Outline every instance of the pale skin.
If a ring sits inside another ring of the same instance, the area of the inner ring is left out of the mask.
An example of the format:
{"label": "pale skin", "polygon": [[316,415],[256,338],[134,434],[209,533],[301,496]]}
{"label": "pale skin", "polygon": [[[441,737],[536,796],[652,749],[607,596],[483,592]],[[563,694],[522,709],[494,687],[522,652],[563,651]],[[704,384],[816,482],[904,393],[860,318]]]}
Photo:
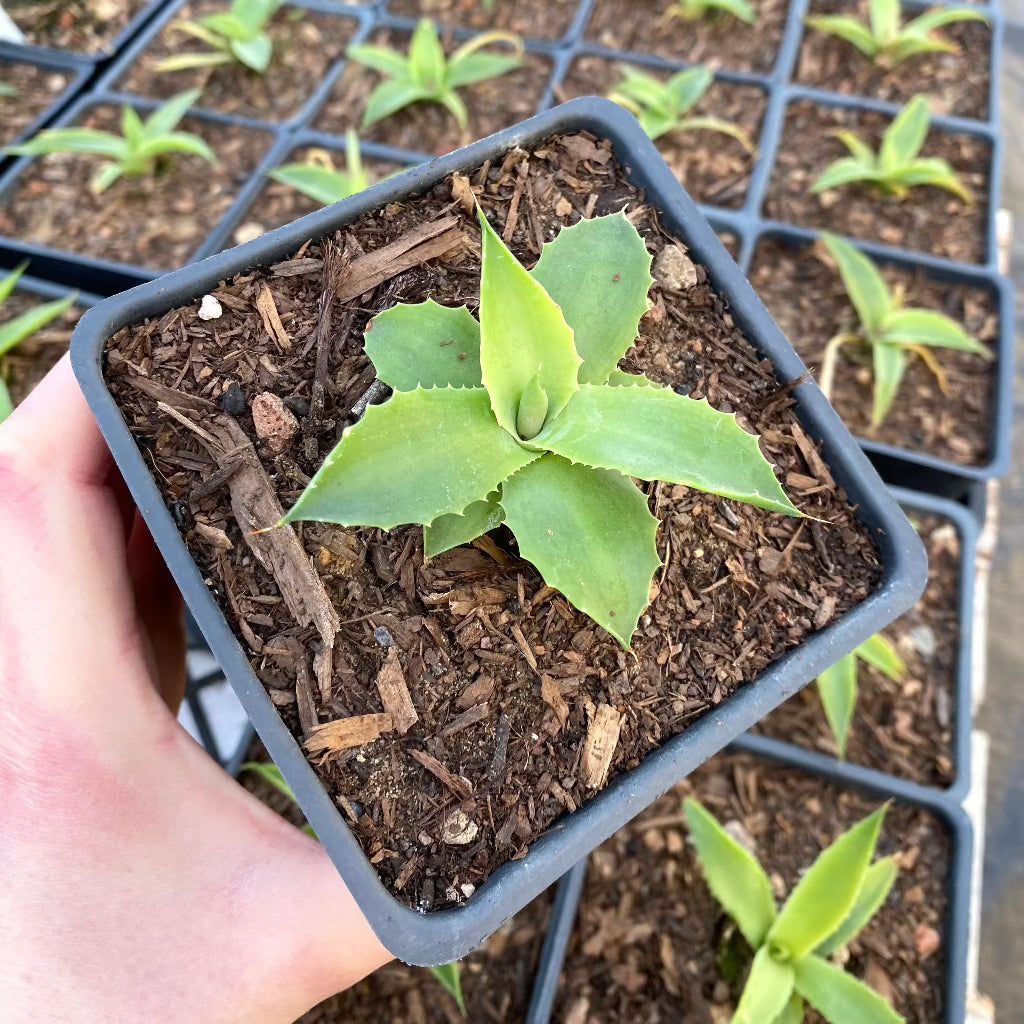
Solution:
{"label": "pale skin", "polygon": [[320,845],[269,811],[222,771],[174,720],[184,687],[182,612],[179,596],[131,502],[65,359],[0,429],[0,951],[0,1017],[15,1024],[47,1018],[67,1024],[284,1024],[389,960]]}

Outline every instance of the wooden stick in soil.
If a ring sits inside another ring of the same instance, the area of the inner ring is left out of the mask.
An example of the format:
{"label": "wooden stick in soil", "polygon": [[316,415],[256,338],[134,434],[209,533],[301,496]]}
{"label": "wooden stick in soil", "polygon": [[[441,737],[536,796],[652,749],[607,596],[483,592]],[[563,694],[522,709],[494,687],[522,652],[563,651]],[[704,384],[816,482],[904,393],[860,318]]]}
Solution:
{"label": "wooden stick in soil", "polygon": [[309,753],[338,753],[373,742],[392,730],[391,716],[387,714],[367,714],[318,725],[312,731],[304,746]]}
{"label": "wooden stick in soil", "polygon": [[385,712],[391,715],[395,731],[403,736],[410,727],[418,721],[418,715],[410,696],[396,647],[389,647],[385,662],[376,676],[376,684]]}
{"label": "wooden stick in soil", "polygon": [[616,709],[606,704],[600,704],[592,717],[586,739],[581,764],[583,782],[589,789],[601,788],[606,781],[619,739],[622,717]]}

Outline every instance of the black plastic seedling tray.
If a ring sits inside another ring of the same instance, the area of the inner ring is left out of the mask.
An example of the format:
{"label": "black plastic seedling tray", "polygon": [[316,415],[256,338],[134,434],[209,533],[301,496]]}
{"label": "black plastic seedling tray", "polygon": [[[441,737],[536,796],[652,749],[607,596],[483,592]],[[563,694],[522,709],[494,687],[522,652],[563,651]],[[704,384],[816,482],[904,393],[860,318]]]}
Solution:
{"label": "black plastic seedling tray", "polygon": [[[71,288],[108,296],[154,279],[166,271],[87,256],[29,242],[0,234],[0,272],[11,269],[27,258],[35,273],[49,280],[59,281]],[[197,247],[193,259],[201,259],[215,250],[213,233],[222,221],[229,221],[250,202],[262,187],[278,135],[273,129],[263,126],[254,130],[269,134],[267,151],[220,220],[212,226],[210,235]],[[50,127],[63,127],[75,124],[87,110],[99,106],[120,106],[128,102],[145,115],[160,105],[159,101],[143,100],[111,93],[92,93],[80,97]],[[12,194],[20,179],[35,158],[23,157],[16,160],[0,177],[0,210]],[[190,111],[188,116],[210,122],[239,125],[239,120],[223,116]],[[125,231],[133,230],[132,224],[124,224]]]}
{"label": "black plastic seedling tray", "polygon": [[212,650],[305,813],[378,936],[394,955],[416,965],[438,965],[461,957],[661,793],[757,721],[815,675],[908,609],[923,591],[927,570],[921,542],[857,445],[815,385],[805,379],[792,390],[800,419],[809,436],[823,441],[823,456],[878,540],[884,570],[878,589],[856,608],[769,667],[757,679],[578,810],[560,820],[532,846],[527,857],[497,870],[464,906],[423,916],[398,902],[386,890],[275,709],[188,552],[146,464],[104,382],[102,368],[105,343],[119,329],[193,300],[236,273],[289,256],[307,239],[331,233],[363,214],[410,194],[426,191],[455,171],[471,169],[518,146],[529,146],[555,133],[585,129],[610,139],[620,162],[659,210],[663,224],[687,242],[694,257],[705,265],[716,288],[727,297],[735,322],[772,362],[781,382],[804,377],[804,368],[708,224],[683,191],[633,117],[608,101],[586,98],[545,113],[487,139],[384,182],[359,195],[260,238],[100,304],[83,318],[73,340],[73,360],[78,378],[131,491]]}
{"label": "black plastic seedling tray", "polygon": [[[131,68],[170,22],[178,18],[180,9],[191,0],[162,0],[161,12],[131,44],[118,54],[117,58],[98,80],[97,87],[100,91],[136,96],[125,91],[120,82]],[[291,117],[281,122],[272,122],[237,116],[225,115],[203,107],[201,96],[194,110],[197,113],[227,118],[234,123],[275,130],[304,124],[325,99],[336,77],[347,62],[341,57],[330,69],[299,110]],[[325,0],[289,0],[287,7],[335,17],[354,24],[352,43],[362,42],[373,27],[376,4],[344,5]],[[183,50],[202,49],[202,45],[192,43],[183,34],[181,38]]]}
{"label": "black plastic seedling tray", "polygon": [[[884,458],[943,474],[975,481],[1003,475],[1010,469],[1010,449],[1012,432],[1015,349],[1013,298],[1012,286],[1007,278],[980,268],[954,264],[917,255],[898,254],[881,246],[857,241],[857,246],[877,263],[921,272],[933,280],[980,289],[989,293],[998,322],[998,330],[993,367],[994,379],[987,460],[977,465],[957,463],[922,452],[865,438],[859,438],[862,447],[873,457]],[[764,225],[745,247],[740,262],[745,274],[749,274],[758,245],[765,241],[776,241],[795,248],[808,248],[820,236],[817,230],[776,223]],[[897,476],[890,482],[903,483]]]}
{"label": "black plastic seedling tray", "polygon": [[[851,766],[833,761],[822,762],[807,752],[761,736],[744,735],[730,745],[729,751],[748,754],[824,778],[839,787],[857,790],[881,801],[890,800],[924,809],[941,821],[949,836],[951,860],[947,885],[949,900],[945,931],[942,936],[942,950],[946,968],[943,993],[943,1016],[936,1024],[963,1024],[965,1018],[972,873],[974,850],[972,825],[963,809],[941,794],[887,777],[865,778],[851,770]],[[544,956],[539,967],[527,1024],[549,1024],[557,996],[560,977],[574,926],[585,877],[586,861],[572,868],[563,883],[564,901],[560,902],[551,922]]]}
{"label": "black plastic seedling tray", "polygon": [[[68,83],[55,99],[53,103],[22,131],[4,146],[18,145],[34,135],[59,115],[84,86],[92,72],[92,65],[85,61],[53,51],[40,48],[20,46],[0,41],[0,66],[8,62],[30,64],[50,72],[58,72],[68,76]],[[0,153],[0,168],[5,167],[12,158]]]}

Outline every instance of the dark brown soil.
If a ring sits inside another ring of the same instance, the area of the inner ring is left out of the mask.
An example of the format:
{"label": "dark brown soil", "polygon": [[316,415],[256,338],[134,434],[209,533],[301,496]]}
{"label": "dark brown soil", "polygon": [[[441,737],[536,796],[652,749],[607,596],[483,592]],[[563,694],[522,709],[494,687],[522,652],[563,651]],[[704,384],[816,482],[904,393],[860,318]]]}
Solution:
{"label": "dark brown soil", "polygon": [[[469,129],[464,135],[450,112],[435,102],[418,102],[360,132],[360,137],[416,152],[440,155],[522,121],[535,113],[548,84],[552,69],[551,61],[535,54],[525,54],[523,67],[499,77],[459,89],[459,93],[469,112]],[[314,128],[340,134],[351,128],[358,128],[369,96],[382,79],[378,73],[353,62],[346,67],[315,120]],[[410,34],[395,29],[375,32],[369,42],[407,53]],[[450,54],[459,44],[450,39],[445,39],[446,52]],[[494,52],[507,51],[507,47],[495,47]]]}
{"label": "dark brown soil", "polygon": [[[17,91],[13,96],[0,96],[0,147],[11,143],[54,104],[69,84],[70,77],[64,73],[25,62],[0,59],[0,86],[9,86]],[[5,158],[0,153],[0,162]]]}
{"label": "dark brown soil", "polygon": [[[239,277],[218,291],[226,316],[203,323],[192,304],[115,337],[107,350],[109,384],[180,522],[201,524],[185,538],[290,728],[301,738],[300,712],[328,720],[382,710],[374,681],[389,657],[403,672],[420,720],[401,738],[387,737],[315,765],[321,780],[343,805],[365,808],[353,828],[382,878],[404,901],[427,910],[447,906],[465,882],[478,886],[500,863],[522,855],[535,837],[590,796],[579,766],[590,717],[602,703],[624,712],[610,777],[634,768],[654,748],[716,706],[780,655],[869,594],[878,579],[877,551],[795,419],[789,395],[745,340],[699,265],[696,284],[678,292],[655,286],[637,345],[622,363],[724,410],[736,410],[761,436],[798,506],[832,525],[790,519],[679,487],[655,485],[649,495],[662,523],[659,550],[666,563],[628,654],[516,557],[510,533],[501,528],[485,546],[460,548],[424,564],[419,528],[382,531],[305,525],[300,536],[333,605],[342,623],[334,651],[330,698],[312,695],[309,668],[316,645],[278,593],[288,574],[269,575],[249,554],[252,523],[239,527],[223,489],[191,494],[216,468],[195,432],[157,410],[152,385],[181,389],[203,401],[158,391],[214,429],[255,431],[248,413],[231,422],[209,404],[233,384],[249,399],[268,389],[290,402],[306,422],[306,439],[278,458],[260,449],[282,507],[291,505],[375,376],[362,350],[362,332],[370,316],[399,302],[477,303],[479,269],[475,220],[442,183],[420,198],[364,216],[344,232],[349,252],[374,250],[443,215],[455,216],[469,242],[444,259],[409,270],[331,315],[333,345],[324,344],[326,404],[320,426],[310,411],[324,243],[313,243],[301,263]],[[473,174],[482,205],[502,227],[516,195],[521,199],[510,245],[528,266],[539,256],[539,243],[585,211],[600,215],[626,207],[653,252],[668,242],[643,196],[627,183],[606,144],[580,134],[547,141],[526,159],[516,153]],[[478,838],[465,849],[440,842],[441,825],[458,808],[479,826]],[[455,800],[413,754],[431,757],[468,780],[471,797]],[[270,341],[255,302],[270,294],[292,347],[282,352]],[[551,703],[555,685],[566,703],[564,725],[541,698],[543,676]]]}
{"label": "dark brown soil", "polygon": [[[550,914],[553,893],[551,889],[535,899],[477,949],[461,961],[461,979],[469,1020],[476,1024],[521,1024],[525,1020]],[[297,1024],[379,1024],[386,1021],[413,1024],[465,1024],[456,1004],[428,971],[396,962],[386,965],[352,988],[329,998],[302,1016]],[[241,773],[240,782],[269,807],[299,826],[304,821],[295,804],[251,773]],[[257,740],[250,750],[248,760],[270,760]]]}
{"label": "dark brown soil", "polygon": [[774,65],[783,34],[788,4],[783,0],[750,0],[758,18],[753,26],[729,16],[715,15],[695,24],[678,18],[664,19],[672,0],[598,0],[584,32],[586,39],[615,49],[654,54],[668,59],[692,64],[703,63],[710,67],[768,73]]}
{"label": "dark brown soil", "polygon": [[[604,843],[592,856],[553,1020],[563,1024],[648,1024],[685,1020],[687,1024],[713,1024],[729,1020],[749,963],[750,951],[707,888],[681,813],[681,799],[692,794],[722,822],[746,833],[782,900],[824,847],[878,806],[878,802],[802,773],[741,756],[718,756]],[[917,946],[944,929],[948,904],[949,839],[942,822],[925,811],[896,804],[888,811],[878,845],[878,856],[897,855],[901,869],[886,904],[852,944],[846,969],[888,995],[909,1024],[934,1024],[942,1019],[944,951],[922,956]],[[806,1024],[821,1024],[821,1017],[808,1010]]]}
{"label": "dark brown soil", "polygon": [[[974,355],[945,349],[935,350],[935,355],[949,378],[949,395],[943,394],[934,376],[916,356],[911,358],[901,388],[886,419],[875,433],[870,429],[873,379],[868,352],[851,344],[841,349],[831,400],[850,429],[858,435],[966,465],[983,465],[989,454],[997,364]],[[856,328],[858,321],[838,274],[817,257],[815,248],[796,249],[771,239],[760,243],[751,266],[750,281],[806,365],[816,372],[824,349],[831,336]],[[924,275],[890,267],[882,269],[890,287],[900,284],[906,289],[908,304],[947,313],[994,351],[998,338],[998,316],[991,295],[983,289],[942,282]]]}
{"label": "dark brown soil", "polygon": [[[216,167],[193,155],[175,155],[162,173],[150,178],[121,179],[98,197],[89,190],[89,182],[101,159],[73,154],[56,154],[36,160],[20,177],[4,207],[0,209],[0,234],[100,259],[140,265],[153,270],[172,270],[186,263],[227,210],[274,139],[268,133],[189,117],[179,127],[203,137],[219,157]],[[110,131],[119,131],[120,110],[105,106],[92,109],[79,123]]]}
{"label": "dark brown soil", "polygon": [[878,114],[816,105],[806,100],[790,104],[764,210],[771,219],[831,230],[859,238],[968,263],[982,262],[985,258],[987,209],[992,148],[979,138],[931,130],[920,155],[946,158],[963,182],[975,195],[975,202],[969,206],[952,194],[929,185],[914,188],[905,200],[888,197],[869,185],[852,185],[811,196],[809,189],[817,177],[833,162],[849,153],[833,133],[839,130],[851,130],[877,150],[883,132],[892,119]]}
{"label": "dark brown soil", "polygon": [[[943,27],[938,34],[960,47],[960,52],[918,55],[889,70],[875,64],[850,44],[809,27],[805,28],[797,65],[797,82],[845,94],[864,96],[903,104],[919,92],[928,95],[932,112],[937,116],[956,116],[983,119],[988,117],[992,34],[990,27],[978,21]],[[855,12],[862,18],[867,18],[868,3],[862,0],[855,5],[837,0],[816,0],[809,13],[815,16]],[[915,7],[904,11],[902,18],[907,22],[925,8]]]}
{"label": "dark brown soil", "polygon": [[[13,402],[16,407],[42,379],[68,349],[72,332],[83,312],[81,308],[73,306],[0,359],[0,374],[7,383]],[[50,300],[16,289],[0,307],[0,327],[30,309]]]}
{"label": "dark brown soil", "polygon": [[[319,203],[291,187],[268,179],[268,184],[241,218],[225,247],[249,241],[277,227],[287,224],[321,208]],[[364,154],[361,160],[369,176],[371,185],[404,169],[396,164],[372,159]],[[313,149],[308,146],[290,152],[282,163],[304,162]],[[344,151],[325,150],[330,156],[337,170],[344,172],[346,168]]]}
{"label": "dark brown soil", "polygon": [[[909,668],[906,679],[898,684],[862,661],[858,663],[859,691],[857,709],[848,737],[847,759],[921,784],[945,787],[953,783],[957,767],[954,761],[953,739],[960,632],[959,623],[961,544],[954,524],[938,517],[917,515],[910,510],[929,555],[929,582],[920,603],[885,630],[885,635],[893,642]],[[815,686],[809,686],[768,717],[758,731],[835,756],[836,750]]]}
{"label": "dark brown soil", "polygon": [[524,37],[549,40],[562,38],[570,28],[579,5],[577,0],[498,0],[488,12],[481,0],[391,0],[387,8],[392,15],[414,18],[426,16],[445,28],[457,28],[512,31]]}
{"label": "dark brown soil", "polygon": [[[691,132],[664,135],[655,142],[670,167],[695,201],[730,208],[742,207],[749,184],[750,175],[756,159],[736,140],[719,132],[700,130]],[[765,93],[757,88],[716,81],[692,111],[693,116],[714,116],[733,123],[744,129],[756,147],[758,141],[765,104]],[[567,100],[582,95],[607,95],[621,79],[620,63],[597,57],[584,57],[574,62],[560,89],[560,99]],[[667,80],[669,74],[652,73],[661,80]]]}
{"label": "dark brown soil", "polygon": [[158,72],[154,68],[158,62],[172,55],[210,49],[198,41],[171,27],[175,21],[196,18],[224,8],[222,0],[203,0],[183,7],[116,84],[118,90],[147,97],[166,99],[186,89],[201,87],[204,93],[198,103],[204,109],[273,122],[287,121],[299,114],[330,68],[343,54],[358,25],[349,17],[325,14],[285,5],[276,14],[268,29],[274,43],[273,57],[267,72],[261,75],[239,64],[171,72]]}
{"label": "dark brown soil", "polygon": [[143,8],[149,0],[29,0],[6,0],[4,7],[30,43],[65,50],[94,53],[107,50],[116,36]]}

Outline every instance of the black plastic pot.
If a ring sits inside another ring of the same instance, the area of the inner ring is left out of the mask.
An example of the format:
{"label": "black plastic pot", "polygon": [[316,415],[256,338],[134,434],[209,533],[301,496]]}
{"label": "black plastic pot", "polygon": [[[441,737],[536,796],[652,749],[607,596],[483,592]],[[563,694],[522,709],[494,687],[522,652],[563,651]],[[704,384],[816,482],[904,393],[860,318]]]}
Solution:
{"label": "black plastic pot", "polygon": [[74,337],[73,360],[78,378],[125,478],[187,602],[270,753],[287,778],[301,806],[382,942],[400,959],[424,966],[458,959],[658,795],[754,723],[828,665],[878,631],[913,604],[925,585],[926,569],[921,541],[814,383],[805,380],[792,391],[801,422],[809,435],[823,442],[823,457],[878,540],[884,570],[878,589],[860,605],[778,661],[713,712],[648,757],[638,769],[622,777],[535,842],[526,858],[504,865],[481,886],[465,906],[424,916],[400,904],[387,892],[271,702],[191,558],[102,376],[105,341],[120,328],[191,301],[235,273],[291,255],[306,239],[331,233],[365,212],[430,188],[455,171],[473,168],[518,146],[530,146],[554,133],[586,129],[611,140],[619,160],[659,210],[663,225],[686,241],[694,257],[708,268],[714,286],[727,297],[735,321],[773,364],[781,382],[803,377],[804,368],[706,221],[680,187],[633,117],[607,101],[583,98],[378,185],[357,196],[260,238],[100,304],[84,317]]}
{"label": "black plastic pot", "polygon": [[[162,270],[95,258],[0,235],[0,271],[12,269],[25,259],[30,260],[34,273],[51,280],[59,281],[71,288],[106,296],[129,289],[158,277]],[[128,102],[142,113],[148,113],[160,105],[158,101],[140,100],[115,94],[95,93],[81,97],[49,127],[63,127],[75,124],[87,110],[99,106],[119,106]],[[254,196],[262,186],[278,134],[264,127],[256,129],[272,136],[266,153],[221,219],[226,222]],[[0,178],[0,209],[13,193],[21,176],[35,160],[31,156],[17,159]],[[192,259],[199,259],[215,250],[212,232],[197,248]],[[201,115],[191,112],[188,116],[225,124],[238,124],[235,120],[209,114]],[[219,222],[211,227],[216,232]],[[132,225],[126,225],[125,230],[132,230]]]}
{"label": "black plastic pot", "polygon": [[[140,98],[121,89],[118,84],[131,67],[171,21],[177,18],[179,10],[190,0],[160,0],[161,12],[131,44],[118,53],[117,58],[102,75],[97,84],[98,91],[129,95],[136,99]],[[228,120],[233,123],[276,130],[304,124],[326,96],[335,78],[346,62],[342,58],[333,65],[296,114],[283,122],[271,122],[223,114],[204,108],[201,96],[194,112]],[[288,6],[340,18],[357,24],[352,42],[362,42],[370,30],[377,5],[373,2],[361,5],[343,5],[326,0],[289,0]],[[183,35],[183,47],[192,46]]]}
{"label": "black plastic pot", "polygon": [[[850,771],[850,767],[836,762],[822,763],[807,752],[760,736],[744,735],[730,745],[730,751],[749,754],[821,777],[840,787],[857,790],[881,801],[890,799],[925,810],[941,821],[950,839],[951,861],[948,882],[949,904],[942,946],[946,964],[942,1021],[934,1024],[964,1024],[967,993],[967,968],[970,922],[972,865],[974,856],[972,825],[963,809],[940,794],[884,776],[868,780]],[[527,1024],[547,1024],[551,1020],[561,974],[579,903],[568,898],[574,891],[581,894],[586,864],[580,864],[568,875],[564,884],[567,897],[550,926],[548,941],[553,950],[562,949],[562,957],[551,956],[541,962]]]}
{"label": "black plastic pot", "polygon": [[[975,577],[979,525],[974,513],[962,504],[920,492],[894,487],[890,491],[907,514],[931,514],[947,520],[955,527],[961,546],[961,557],[958,581],[958,623],[959,643],[953,685],[953,741],[954,779],[950,785],[941,790],[949,799],[959,803],[967,796],[971,781],[972,679],[972,659],[974,647]],[[841,767],[846,778],[868,786],[888,786],[894,781],[905,782],[897,776],[851,762],[840,762],[830,756],[779,740],[772,740],[791,750],[808,765],[823,771]],[[930,789],[935,788],[907,782],[916,788]]]}
{"label": "black plastic pot", "polygon": [[95,52],[75,51],[63,51],[57,48],[27,44],[15,47],[25,51],[26,56],[35,61],[38,57],[64,59],[71,57],[87,62],[93,65],[102,64],[126,46],[140,29],[162,8],[167,0],[150,0],[130,21],[127,25],[116,34],[105,47]]}
{"label": "black plastic pot", "polygon": [[[1010,469],[1010,444],[1012,435],[1015,346],[1012,286],[1007,278],[990,271],[928,258],[918,254],[898,254],[887,248],[857,240],[855,245],[878,263],[924,273],[933,280],[982,289],[989,293],[998,321],[998,335],[993,366],[995,377],[989,432],[989,456],[982,464],[965,465],[913,450],[864,438],[859,439],[861,445],[870,455],[968,480],[980,480],[1003,475]],[[821,235],[818,230],[777,224],[763,226],[744,249],[741,265],[745,273],[749,273],[758,245],[768,240],[782,243],[794,248],[807,248]],[[922,482],[893,475],[888,482],[920,487]],[[938,480],[935,485],[923,484],[929,490],[943,485]]]}
{"label": "black plastic pot", "polygon": [[[16,146],[34,135],[59,115],[84,86],[92,71],[92,66],[87,62],[52,51],[20,46],[0,41],[0,66],[10,63],[30,64],[50,72],[58,72],[68,76],[68,83],[48,109],[44,111],[19,134],[4,145]],[[5,167],[12,158],[0,154],[0,168]]]}

